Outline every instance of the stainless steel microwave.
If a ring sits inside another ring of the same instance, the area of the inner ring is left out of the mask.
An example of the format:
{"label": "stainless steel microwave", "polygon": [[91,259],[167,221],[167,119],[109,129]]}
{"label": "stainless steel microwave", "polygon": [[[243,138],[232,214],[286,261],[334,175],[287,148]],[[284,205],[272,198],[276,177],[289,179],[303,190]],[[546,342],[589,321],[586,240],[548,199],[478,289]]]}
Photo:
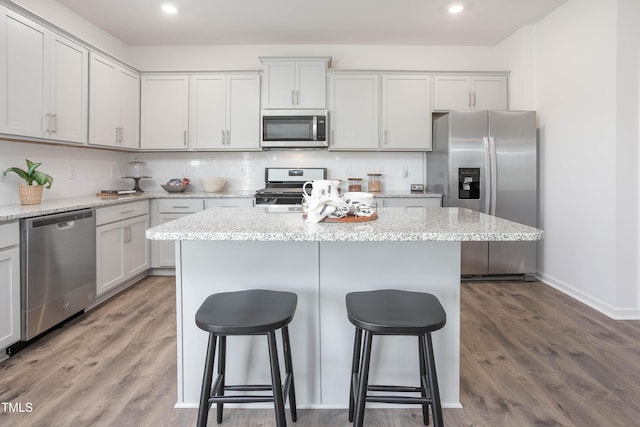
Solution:
{"label": "stainless steel microwave", "polygon": [[268,149],[279,148],[328,148],[328,112],[324,110],[265,110],[262,115],[262,148]]}

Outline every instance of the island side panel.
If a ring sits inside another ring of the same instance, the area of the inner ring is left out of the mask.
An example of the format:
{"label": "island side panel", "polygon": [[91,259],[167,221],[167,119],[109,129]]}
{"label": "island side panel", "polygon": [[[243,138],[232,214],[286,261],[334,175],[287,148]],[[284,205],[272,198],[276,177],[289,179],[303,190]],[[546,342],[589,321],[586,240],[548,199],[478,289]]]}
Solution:
{"label": "island side panel", "polygon": [[[302,406],[320,401],[319,364],[319,323],[318,242],[259,242],[227,241],[181,241],[178,258],[180,275],[176,278],[181,304],[178,320],[179,383],[177,407],[197,407],[199,398],[208,334],[195,326],[195,313],[206,297],[214,293],[260,288],[295,292],[298,296],[298,305],[296,315],[289,328],[291,339],[297,399]],[[253,383],[269,384],[270,378],[266,335],[251,337],[229,337],[227,341],[227,384]],[[280,332],[276,337],[281,344]],[[279,355],[282,360],[281,346]]]}
{"label": "island side panel", "polygon": [[[345,407],[348,402],[349,382],[354,333],[354,326],[349,322],[346,314],[345,299],[346,292],[390,288],[428,292],[438,297],[447,314],[447,323],[444,328],[432,334],[442,403],[446,407],[461,407],[459,398],[460,326],[460,242],[322,242],[320,248],[320,312],[322,405]],[[370,384],[419,385],[418,350],[417,337],[405,337],[375,336],[373,344]]]}

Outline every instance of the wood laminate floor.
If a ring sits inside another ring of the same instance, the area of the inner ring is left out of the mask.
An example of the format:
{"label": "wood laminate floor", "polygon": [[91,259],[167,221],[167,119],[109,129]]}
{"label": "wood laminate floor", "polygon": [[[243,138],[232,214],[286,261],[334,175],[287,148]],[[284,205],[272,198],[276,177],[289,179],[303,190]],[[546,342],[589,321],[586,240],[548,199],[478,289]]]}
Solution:
{"label": "wood laminate floor", "polygon": [[[541,283],[497,283],[463,283],[461,295],[461,399],[464,409],[444,409],[446,426],[553,426],[608,427],[640,425],[640,321],[614,321]],[[196,410],[172,409],[176,399],[175,281],[168,277],[149,277],[122,294],[53,332],[16,355],[0,363],[0,426],[195,426]],[[365,421],[367,426],[421,426],[421,413],[416,409],[367,410]],[[224,427],[276,426],[272,410],[225,410]],[[348,426],[346,410],[299,410],[297,427]],[[215,417],[210,417],[210,425],[215,425]]]}

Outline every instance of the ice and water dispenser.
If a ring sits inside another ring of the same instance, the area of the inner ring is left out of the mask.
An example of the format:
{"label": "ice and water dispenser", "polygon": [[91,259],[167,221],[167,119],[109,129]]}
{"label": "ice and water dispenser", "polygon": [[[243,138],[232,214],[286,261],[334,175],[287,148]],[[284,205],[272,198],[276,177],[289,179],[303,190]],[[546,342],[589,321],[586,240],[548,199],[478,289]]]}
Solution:
{"label": "ice and water dispenser", "polygon": [[480,199],[480,168],[458,168],[458,186],[459,192],[458,199]]}

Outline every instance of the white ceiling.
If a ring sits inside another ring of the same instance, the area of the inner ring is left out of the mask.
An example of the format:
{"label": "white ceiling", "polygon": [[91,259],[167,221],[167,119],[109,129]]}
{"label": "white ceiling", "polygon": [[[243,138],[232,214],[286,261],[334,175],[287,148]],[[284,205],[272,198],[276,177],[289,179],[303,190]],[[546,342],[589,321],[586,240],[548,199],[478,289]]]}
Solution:
{"label": "white ceiling", "polygon": [[[467,45],[490,46],[497,44],[524,25],[533,24],[568,0],[246,0],[56,0],[60,3],[129,45],[204,45],[227,44],[350,44]],[[167,16],[160,11],[160,5],[166,3],[175,4],[180,10],[177,15]],[[453,2],[464,4],[465,10],[459,15],[448,15],[446,8]]]}

